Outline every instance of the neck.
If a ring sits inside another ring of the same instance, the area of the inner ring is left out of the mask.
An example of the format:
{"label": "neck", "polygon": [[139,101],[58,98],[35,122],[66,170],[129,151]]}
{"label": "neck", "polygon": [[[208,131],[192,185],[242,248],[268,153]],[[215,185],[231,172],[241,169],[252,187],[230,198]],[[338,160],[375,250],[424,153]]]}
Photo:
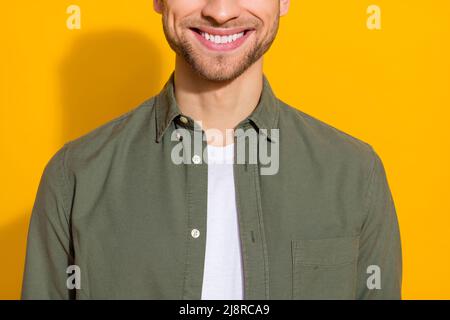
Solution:
{"label": "neck", "polygon": [[181,112],[198,122],[201,122],[202,129],[212,132],[220,133],[224,140],[219,140],[211,135],[207,135],[208,142],[212,145],[225,145],[233,142],[233,138],[234,134],[233,129],[242,121],[252,113],[259,101],[263,86],[263,77],[262,58],[255,63],[240,76],[232,81],[220,82],[208,81],[197,74],[186,62],[183,58],[177,56],[175,72],[175,95]]}

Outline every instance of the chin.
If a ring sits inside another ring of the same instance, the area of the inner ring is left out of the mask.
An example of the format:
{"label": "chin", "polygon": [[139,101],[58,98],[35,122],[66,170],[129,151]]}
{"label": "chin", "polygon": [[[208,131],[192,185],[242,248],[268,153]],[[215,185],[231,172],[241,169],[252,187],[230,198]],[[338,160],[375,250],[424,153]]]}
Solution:
{"label": "chin", "polygon": [[203,78],[209,81],[220,82],[231,81],[237,78],[247,69],[244,57],[239,59],[235,58],[230,59],[223,57],[204,59],[206,58],[199,58],[202,56],[197,56],[198,58],[193,61],[191,59],[191,65],[194,70]]}
{"label": "chin", "polygon": [[239,68],[231,68],[228,66],[219,67],[204,64],[200,66],[195,64],[193,67],[197,74],[198,74],[203,78],[209,81],[218,82],[230,81],[235,79],[240,75]]}

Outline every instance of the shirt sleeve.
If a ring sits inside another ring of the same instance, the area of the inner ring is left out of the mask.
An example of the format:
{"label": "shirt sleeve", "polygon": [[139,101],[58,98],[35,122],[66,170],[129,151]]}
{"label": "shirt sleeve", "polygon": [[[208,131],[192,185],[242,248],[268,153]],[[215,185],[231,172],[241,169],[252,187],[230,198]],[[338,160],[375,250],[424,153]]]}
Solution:
{"label": "shirt sleeve", "polygon": [[360,236],[360,247],[358,261],[358,279],[356,295],[357,299],[401,299],[402,267],[402,259],[400,235],[397,214],[386,176],[385,170],[382,162],[376,152],[372,150],[373,154],[373,165],[369,180],[369,184],[367,190],[367,215]]}
{"label": "shirt sleeve", "polygon": [[66,191],[67,187],[64,171],[63,159],[65,146],[57,152],[47,164],[41,177],[29,225],[26,258],[22,289],[22,299],[71,299],[71,294],[66,284],[68,276],[66,272],[68,266],[72,264],[73,258],[71,253],[69,220]]}

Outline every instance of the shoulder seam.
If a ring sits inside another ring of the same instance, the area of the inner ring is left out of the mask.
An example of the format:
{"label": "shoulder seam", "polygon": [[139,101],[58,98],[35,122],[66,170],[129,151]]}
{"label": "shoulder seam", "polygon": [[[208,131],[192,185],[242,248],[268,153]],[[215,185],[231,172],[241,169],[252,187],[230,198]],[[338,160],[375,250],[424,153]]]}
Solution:
{"label": "shoulder seam", "polygon": [[375,174],[376,168],[377,156],[372,146],[369,145],[372,157],[372,160],[369,172],[367,184],[366,188],[365,201],[365,215],[363,225],[365,225],[365,223],[369,218],[370,210],[372,202],[374,185]]}
{"label": "shoulder seam", "polygon": [[70,144],[66,143],[63,147],[61,151],[62,152],[60,161],[61,161],[60,165],[62,170],[63,188],[63,207],[65,211],[65,216],[68,223],[70,222],[70,207],[68,206],[69,200],[70,198],[68,193],[67,192],[70,186],[69,185],[69,181],[67,176],[66,157],[66,152]]}

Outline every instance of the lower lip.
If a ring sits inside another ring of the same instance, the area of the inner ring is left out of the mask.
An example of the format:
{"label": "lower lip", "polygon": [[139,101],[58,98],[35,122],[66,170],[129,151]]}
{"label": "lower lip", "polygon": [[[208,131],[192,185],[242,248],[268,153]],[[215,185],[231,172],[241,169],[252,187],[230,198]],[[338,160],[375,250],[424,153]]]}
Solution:
{"label": "lower lip", "polygon": [[246,32],[245,33],[242,37],[230,43],[222,44],[217,44],[205,39],[202,35],[192,30],[192,31],[199,41],[206,47],[211,50],[223,52],[224,51],[230,51],[239,48],[247,39],[253,31],[250,30]]}

